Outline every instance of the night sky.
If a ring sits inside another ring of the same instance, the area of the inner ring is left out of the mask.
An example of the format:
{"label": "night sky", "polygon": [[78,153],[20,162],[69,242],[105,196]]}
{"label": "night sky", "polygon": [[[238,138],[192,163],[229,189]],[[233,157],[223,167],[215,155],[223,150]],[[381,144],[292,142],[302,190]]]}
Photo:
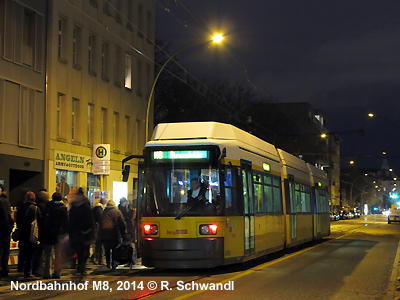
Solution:
{"label": "night sky", "polygon": [[[204,38],[214,31],[218,31],[225,35],[224,45],[215,53],[204,47],[193,47],[182,52],[178,57],[184,67],[199,78],[213,77],[243,82],[250,87],[262,98],[279,102],[309,102],[315,109],[320,110],[327,116],[329,131],[336,132],[342,141],[342,167],[352,158],[360,168],[380,168],[382,164],[382,152],[386,151],[390,167],[400,175],[400,37],[400,1],[340,0],[332,1],[310,0],[248,0],[200,0],[156,0],[156,38],[171,43],[169,51],[173,51],[200,38]],[[370,111],[381,117],[372,119],[367,116]]]}

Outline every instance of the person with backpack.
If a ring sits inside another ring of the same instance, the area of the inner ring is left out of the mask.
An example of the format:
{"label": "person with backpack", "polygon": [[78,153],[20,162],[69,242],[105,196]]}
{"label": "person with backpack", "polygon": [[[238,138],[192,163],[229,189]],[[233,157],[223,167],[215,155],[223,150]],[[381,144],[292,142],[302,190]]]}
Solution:
{"label": "person with backpack", "polygon": [[107,268],[115,269],[117,265],[114,258],[117,246],[120,244],[122,237],[126,230],[126,224],[124,220],[123,216],[120,210],[106,199],[103,198],[100,200],[101,204],[106,205],[106,206],[100,216],[99,221],[99,229],[98,236],[99,240],[103,243],[105,251]]}
{"label": "person with backpack", "polygon": [[31,242],[31,228],[32,224],[36,219],[39,224],[41,220],[41,213],[40,211],[34,202],[36,198],[34,193],[32,191],[28,191],[25,195],[24,203],[18,208],[17,213],[17,226],[20,231],[19,238],[18,272],[24,272],[24,278],[31,278],[32,259],[37,245],[38,244]]}
{"label": "person with backpack", "polygon": [[55,257],[54,266],[54,272],[51,278],[60,278],[62,265],[62,252],[60,244],[64,237],[67,231],[68,215],[67,209],[62,202],[62,197],[61,193],[55,192],[52,196],[52,200],[46,206],[43,217],[43,222],[42,220],[43,227],[40,233],[39,238],[40,242],[44,245],[45,255],[45,262],[43,279],[50,279],[50,265],[52,254],[52,249],[54,248]]}

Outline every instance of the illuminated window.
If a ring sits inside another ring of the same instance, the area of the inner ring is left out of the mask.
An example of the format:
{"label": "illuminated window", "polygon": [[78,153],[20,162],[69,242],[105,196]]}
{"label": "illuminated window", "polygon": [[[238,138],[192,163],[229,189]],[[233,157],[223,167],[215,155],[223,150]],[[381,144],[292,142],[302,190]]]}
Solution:
{"label": "illuminated window", "polygon": [[125,88],[131,89],[132,85],[132,62],[131,55],[127,53],[125,55]]}

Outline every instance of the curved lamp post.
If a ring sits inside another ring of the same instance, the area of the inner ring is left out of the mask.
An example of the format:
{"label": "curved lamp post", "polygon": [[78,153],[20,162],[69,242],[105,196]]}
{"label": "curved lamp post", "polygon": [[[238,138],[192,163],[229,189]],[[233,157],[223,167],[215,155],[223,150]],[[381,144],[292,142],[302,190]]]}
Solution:
{"label": "curved lamp post", "polygon": [[163,65],[160,69],[155,79],[151,89],[149,97],[147,106],[146,119],[146,142],[150,141],[149,140],[149,115],[151,104],[151,102],[156,84],[160,75],[166,66],[177,54],[186,49],[194,46],[214,41],[214,42],[218,43],[222,41],[223,37],[221,34],[217,34],[212,37],[212,39],[195,42],[187,45],[179,49],[172,54]]}
{"label": "curved lamp post", "polygon": [[370,113],[367,115],[371,118],[379,118],[383,119],[388,122],[395,126],[395,127],[400,128],[400,125],[393,121],[383,116],[379,116],[378,114],[378,116],[372,113]]}

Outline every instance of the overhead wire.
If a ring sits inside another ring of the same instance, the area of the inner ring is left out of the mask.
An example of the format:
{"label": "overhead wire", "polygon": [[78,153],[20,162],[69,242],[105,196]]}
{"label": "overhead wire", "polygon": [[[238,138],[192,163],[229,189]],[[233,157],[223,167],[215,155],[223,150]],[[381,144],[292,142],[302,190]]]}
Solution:
{"label": "overhead wire", "polygon": [[[259,87],[260,85],[264,91],[269,93],[270,91],[266,90],[263,84],[251,80],[249,74],[247,70],[239,60],[229,51],[229,55],[231,56],[231,60],[222,60],[225,64],[233,70],[236,70],[236,72],[240,72],[244,77],[247,83],[251,85],[255,90],[260,90]],[[210,32],[210,29],[190,11],[187,7],[183,5],[182,1],[178,0],[174,0],[176,4],[181,6],[195,21],[198,24],[207,31]],[[302,129],[301,125],[296,119],[293,114],[292,114],[282,107],[277,107],[292,120],[296,123],[299,128]],[[266,130],[265,127],[252,121],[255,125],[260,127],[264,130]],[[229,62],[233,61],[242,69],[239,69]],[[159,4],[160,6],[160,0],[155,0]],[[174,17],[175,20],[179,20],[175,15]],[[171,15],[173,15],[169,9],[168,12]],[[189,27],[185,26],[186,31]],[[277,102],[284,103],[278,100]]]}
{"label": "overhead wire", "polygon": [[[114,33],[107,27],[102,23],[95,19],[73,4],[67,0],[63,0],[68,4],[99,26],[100,26],[108,31],[108,33],[112,35],[118,39],[127,46],[132,49],[138,54],[145,58],[159,67],[162,66],[153,59],[132,45],[127,42],[119,36]],[[137,30],[148,40],[152,42],[154,46],[161,50],[165,55],[169,56],[169,53],[167,52],[161,47],[144,32],[128,19],[113,5],[109,1],[105,0],[104,2],[106,3],[117,12],[118,12],[120,16],[128,22]],[[191,73],[187,71],[187,69],[182,66],[174,60],[172,60],[185,71],[186,75],[189,75],[203,87],[212,92],[216,96],[220,99],[229,107],[235,110],[239,113],[242,113],[233,107],[221,97],[210,89],[209,89],[207,85],[201,81]],[[190,87],[195,91],[204,97],[208,98],[203,94],[194,87],[189,84],[186,79],[184,80],[169,70],[165,69],[165,71]],[[231,113],[227,108],[221,105],[218,102],[211,99],[207,99],[210,101],[225,111]],[[247,123],[239,119],[240,123],[245,124]],[[247,127],[255,131],[257,130],[253,129],[247,124]],[[248,116],[242,115],[246,117]]]}

